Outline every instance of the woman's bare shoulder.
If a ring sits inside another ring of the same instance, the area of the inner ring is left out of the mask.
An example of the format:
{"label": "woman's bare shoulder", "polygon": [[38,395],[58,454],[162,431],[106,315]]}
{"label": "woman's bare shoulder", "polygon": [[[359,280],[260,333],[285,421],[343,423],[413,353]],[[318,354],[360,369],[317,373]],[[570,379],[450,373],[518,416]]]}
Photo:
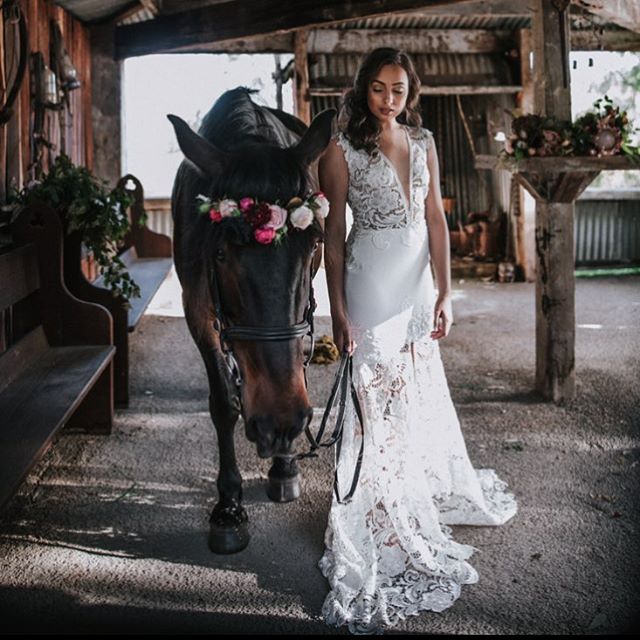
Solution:
{"label": "woman's bare shoulder", "polygon": [[323,155],[323,161],[327,162],[337,162],[346,164],[348,151],[345,145],[345,138],[341,132],[338,132],[333,135]]}

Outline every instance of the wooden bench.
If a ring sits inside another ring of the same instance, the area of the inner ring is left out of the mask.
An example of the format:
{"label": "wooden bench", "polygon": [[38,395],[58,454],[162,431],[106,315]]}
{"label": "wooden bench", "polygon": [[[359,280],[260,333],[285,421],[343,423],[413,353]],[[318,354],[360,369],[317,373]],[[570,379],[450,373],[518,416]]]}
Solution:
{"label": "wooden bench", "polygon": [[171,239],[165,235],[157,233],[139,224],[144,212],[144,193],[140,180],[129,174],[119,180],[118,186],[127,190],[135,200],[129,210],[131,229],[125,238],[119,257],[125,264],[132,278],[140,286],[141,298],[131,298],[129,307],[123,298],[114,296],[104,285],[104,279],[100,277],[90,283],[81,269],[81,235],[77,232],[65,238],[65,260],[64,277],[69,290],[78,298],[103,305],[111,312],[114,322],[114,343],[116,347],[116,355],[114,365],[115,405],[119,407],[127,406],[129,402],[129,360],[128,333],[135,329],[148,305],[169,272],[173,263]]}
{"label": "wooden bench", "polygon": [[111,316],[104,307],[76,299],[65,288],[62,277],[62,226],[55,210],[39,205],[23,209],[12,225],[13,246],[0,255],[0,311],[4,319],[3,351],[0,355],[0,508],[10,499],[33,466],[49,447],[55,434],[66,424],[95,433],[111,433],[113,417],[113,361],[115,353]]}

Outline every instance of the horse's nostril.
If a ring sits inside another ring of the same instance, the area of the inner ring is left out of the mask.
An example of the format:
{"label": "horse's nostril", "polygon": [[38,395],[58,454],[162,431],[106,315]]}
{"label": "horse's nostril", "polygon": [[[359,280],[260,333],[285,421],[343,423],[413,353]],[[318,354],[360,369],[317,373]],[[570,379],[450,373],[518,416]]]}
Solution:
{"label": "horse's nostril", "polygon": [[313,407],[308,407],[297,412],[297,416],[292,425],[292,426],[287,435],[290,444],[291,442],[303,432],[313,417]]}

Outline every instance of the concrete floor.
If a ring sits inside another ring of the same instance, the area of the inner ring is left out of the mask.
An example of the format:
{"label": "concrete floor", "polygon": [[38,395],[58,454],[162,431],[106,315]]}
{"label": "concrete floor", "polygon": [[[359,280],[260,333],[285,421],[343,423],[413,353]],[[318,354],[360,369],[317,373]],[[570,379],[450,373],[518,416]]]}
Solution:
{"label": "concrete floor", "polygon": [[[323,550],[323,536],[331,492],[331,453],[303,465],[303,496],[297,502],[278,506],[265,498],[266,461],[261,462],[239,428],[236,439],[253,539],[246,550],[232,557],[213,556],[207,549],[207,518],[215,501],[217,458],[215,436],[207,411],[207,388],[203,366],[176,307],[175,282],[169,281],[132,338],[132,395],[130,409],[118,412],[113,435],[101,437],[63,432],[0,519],[0,616],[2,632],[77,632],[335,634],[318,616],[328,585],[315,565]],[[478,584],[464,586],[461,598],[444,613],[424,613],[403,623],[397,632],[445,634],[597,634],[630,632],[638,617],[640,594],[638,541],[640,454],[640,277],[577,280],[576,399],[562,408],[541,401],[532,391],[534,375],[534,285],[454,282],[455,327],[440,345],[451,389],[473,465],[495,468],[519,500],[519,514],[503,527],[453,527],[455,539],[482,549],[470,560],[481,576]],[[314,406],[322,407],[333,368],[314,365],[310,374]],[[319,322],[319,334],[328,330],[327,318]]]}

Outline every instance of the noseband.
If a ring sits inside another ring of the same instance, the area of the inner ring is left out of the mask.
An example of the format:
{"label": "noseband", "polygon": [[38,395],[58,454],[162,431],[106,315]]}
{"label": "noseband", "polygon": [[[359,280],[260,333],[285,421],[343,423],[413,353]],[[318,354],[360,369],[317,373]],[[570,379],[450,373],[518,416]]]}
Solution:
{"label": "noseband", "polygon": [[313,355],[315,341],[313,316],[316,306],[312,281],[313,277],[313,256],[317,248],[312,251],[309,288],[309,297],[303,320],[293,325],[269,327],[230,325],[222,309],[219,285],[214,263],[210,268],[210,289],[216,317],[213,323],[214,330],[219,334],[220,344],[230,376],[236,387],[241,404],[241,387],[243,382],[241,372],[236,358],[232,349],[233,340],[268,342],[285,341],[309,336],[311,341],[309,353],[303,362],[305,385],[307,387],[307,369]]}

